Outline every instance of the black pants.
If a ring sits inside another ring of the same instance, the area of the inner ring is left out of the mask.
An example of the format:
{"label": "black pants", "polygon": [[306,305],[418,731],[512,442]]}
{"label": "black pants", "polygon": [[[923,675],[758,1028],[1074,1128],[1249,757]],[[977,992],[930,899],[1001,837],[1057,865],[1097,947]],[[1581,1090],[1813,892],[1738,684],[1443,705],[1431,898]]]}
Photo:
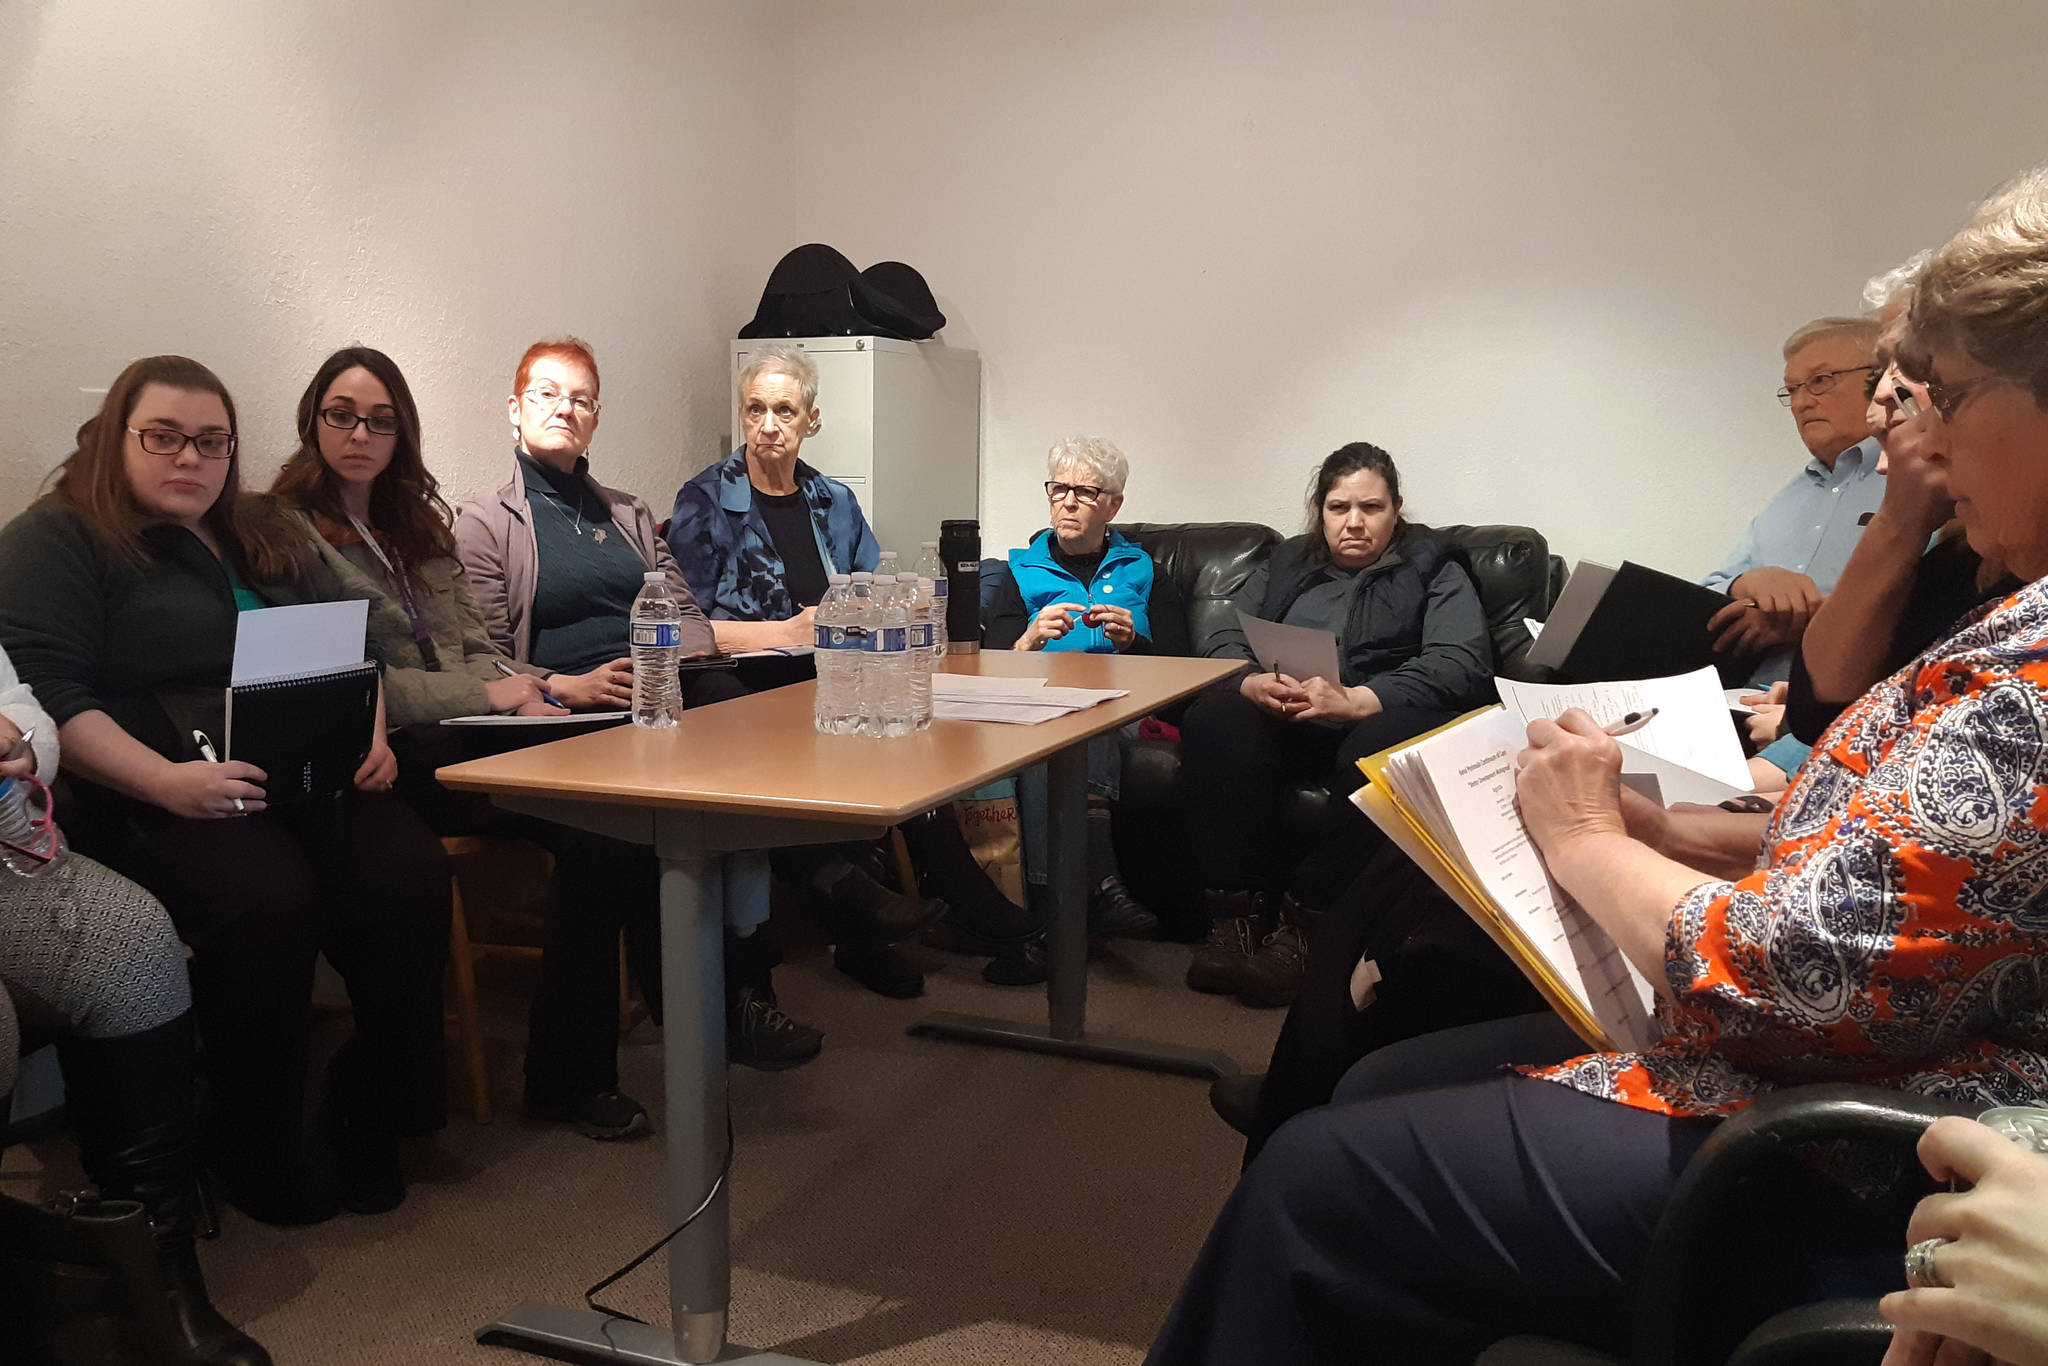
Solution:
{"label": "black pants", "polygon": [[157,896],[194,954],[189,972],[218,1146],[228,1153],[284,1163],[300,1152],[315,956],[323,951],[347,984],[356,1033],[346,1049],[345,1096],[358,1120],[401,1134],[427,1133],[443,1125],[443,989],[450,921],[450,868],[436,838],[414,811],[396,795],[349,792],[336,800],[283,807],[236,819],[190,820],[142,803],[101,802],[80,845]]}
{"label": "black pants", "polygon": [[[1330,1102],[1340,1081],[1366,1054],[1406,1040],[1467,1024],[1545,1010],[1544,1001],[1509,958],[1395,846],[1383,842],[1349,886],[1309,928],[1303,980],[1278,1034],[1258,1098],[1246,1152],[1247,1166],[1285,1120]],[[1351,988],[1354,969],[1363,957],[1372,959],[1383,974],[1369,1007],[1357,1009]]]}
{"label": "black pants", "polygon": [[1314,910],[1328,905],[1379,841],[1371,823],[1353,808],[1342,813],[1346,837],[1282,878],[1281,869],[1294,861],[1282,838],[1283,798],[1290,784],[1305,778],[1322,780],[1339,799],[1348,797],[1363,782],[1355,761],[1455,719],[1453,713],[1417,708],[1393,707],[1344,729],[1278,718],[1242,696],[1234,680],[1201,693],[1183,718],[1177,798],[1187,859],[1199,887],[1223,890],[1287,890]]}
{"label": "black pants", "polygon": [[1663,1117],[1497,1069],[1504,1063],[1558,1061],[1584,1050],[1555,1017],[1548,1014],[1469,1026],[1382,1049],[1354,1067],[1329,1107],[1302,1115],[1279,1130],[1231,1196],[1147,1360],[1150,1366],[1288,1366],[1295,1364],[1465,1362],[1502,1336],[1528,1331],[1611,1348],[1622,1344],[1629,1330],[1630,1282],[1680,1171],[1717,1121]]}
{"label": "black pants", "polygon": [[[400,758],[400,787],[441,834],[491,833],[530,839],[548,849],[555,863],[546,904],[541,979],[531,1004],[525,1074],[528,1094],[545,1101],[571,1099],[618,1087],[619,938],[624,932],[637,984],[657,1020],[662,1010],[659,960],[659,862],[652,848],[550,822],[500,811],[478,794],[450,792],[431,779],[435,767],[485,753],[525,747],[560,737],[530,729],[470,730],[451,743],[449,727],[418,727],[393,739]],[[728,670],[685,672],[681,678],[684,706],[694,708],[745,695],[748,689]],[[450,743],[463,744],[463,752],[450,752]]]}

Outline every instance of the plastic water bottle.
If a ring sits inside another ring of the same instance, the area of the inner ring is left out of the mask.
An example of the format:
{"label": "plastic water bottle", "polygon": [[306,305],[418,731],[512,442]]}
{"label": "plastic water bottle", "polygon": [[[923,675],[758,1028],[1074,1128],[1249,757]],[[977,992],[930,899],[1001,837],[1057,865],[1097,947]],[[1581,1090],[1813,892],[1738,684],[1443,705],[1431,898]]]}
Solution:
{"label": "plastic water bottle", "polygon": [[630,623],[631,653],[633,665],[632,720],[637,727],[657,729],[677,726],[680,704],[677,662],[681,638],[681,610],[664,573],[651,570],[644,575],[643,586],[632,605]]}
{"label": "plastic water bottle", "polygon": [[933,641],[932,651],[935,662],[947,652],[947,634],[946,617],[948,602],[948,579],[936,540],[920,543],[922,552],[915,568],[917,575],[931,584],[928,594],[931,600],[931,614]]}
{"label": "plastic water bottle", "polygon": [[867,733],[887,738],[896,738],[913,733],[911,690],[912,659],[909,644],[909,618],[896,584],[878,573],[875,578],[873,616],[867,639],[868,658],[863,678],[868,702],[864,709]]}
{"label": "plastic water bottle", "polygon": [[65,848],[62,836],[53,825],[43,825],[28,809],[30,784],[8,778],[0,783],[0,864],[12,873],[25,877],[38,877],[61,864]]}
{"label": "plastic water bottle", "polygon": [[829,575],[829,588],[814,614],[817,689],[813,723],[818,733],[849,734],[859,731],[861,723],[860,681],[865,631],[857,619],[858,612],[852,597],[850,575],[837,573]]}
{"label": "plastic water bottle", "polygon": [[932,677],[938,660],[932,649],[933,617],[932,581],[914,574],[899,575],[898,596],[905,607],[909,623],[909,646],[912,663],[911,674],[911,718],[913,731],[928,729],[932,720]]}
{"label": "plastic water bottle", "polygon": [[858,667],[855,671],[855,710],[857,717],[852,733],[869,734],[868,720],[871,714],[871,683],[872,640],[875,623],[875,575],[870,571],[857,571],[850,574],[848,594],[850,604],[849,620],[859,639]]}

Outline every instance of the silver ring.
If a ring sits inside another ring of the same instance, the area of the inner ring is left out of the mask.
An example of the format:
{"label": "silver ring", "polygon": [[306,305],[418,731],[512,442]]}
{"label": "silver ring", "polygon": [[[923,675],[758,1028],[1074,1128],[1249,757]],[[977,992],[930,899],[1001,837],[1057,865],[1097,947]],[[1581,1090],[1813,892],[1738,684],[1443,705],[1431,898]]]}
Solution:
{"label": "silver ring", "polygon": [[1939,1248],[1955,1241],[1947,1238],[1931,1238],[1916,1243],[1909,1247],[1904,1257],[1905,1280],[1910,1288],[1952,1288],[1952,1283],[1941,1276],[1936,1261],[1936,1254]]}

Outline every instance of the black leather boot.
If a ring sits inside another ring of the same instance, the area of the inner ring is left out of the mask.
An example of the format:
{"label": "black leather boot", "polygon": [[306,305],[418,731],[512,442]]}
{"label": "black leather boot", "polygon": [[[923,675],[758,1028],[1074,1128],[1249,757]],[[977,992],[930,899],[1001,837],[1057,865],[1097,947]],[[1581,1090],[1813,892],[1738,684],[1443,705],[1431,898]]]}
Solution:
{"label": "black leather boot", "polygon": [[154,1029],[110,1039],[64,1038],[57,1047],[84,1168],[108,1200],[134,1200],[146,1213],[154,1246],[160,1315],[153,1328],[150,1361],[217,1366],[270,1366],[267,1351],[220,1316],[208,1297],[194,1247],[194,1205],[197,1168],[194,1109],[194,1032],[189,1014]]}

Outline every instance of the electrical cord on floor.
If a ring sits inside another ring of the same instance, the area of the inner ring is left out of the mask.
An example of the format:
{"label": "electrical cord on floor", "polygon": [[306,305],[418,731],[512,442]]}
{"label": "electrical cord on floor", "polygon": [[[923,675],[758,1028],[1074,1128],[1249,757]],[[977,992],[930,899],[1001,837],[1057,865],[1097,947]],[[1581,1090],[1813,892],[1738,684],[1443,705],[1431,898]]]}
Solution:
{"label": "electrical cord on floor", "polygon": [[595,1297],[636,1270],[690,1226],[709,1208],[723,1189],[731,1171],[735,1150],[734,1135],[729,1107],[727,1121],[727,1148],[718,1174],[702,1199],[692,1211],[662,1237],[615,1271],[590,1287],[583,1293],[588,1309],[612,1318],[639,1324],[647,1322],[637,1316],[600,1304]]}

